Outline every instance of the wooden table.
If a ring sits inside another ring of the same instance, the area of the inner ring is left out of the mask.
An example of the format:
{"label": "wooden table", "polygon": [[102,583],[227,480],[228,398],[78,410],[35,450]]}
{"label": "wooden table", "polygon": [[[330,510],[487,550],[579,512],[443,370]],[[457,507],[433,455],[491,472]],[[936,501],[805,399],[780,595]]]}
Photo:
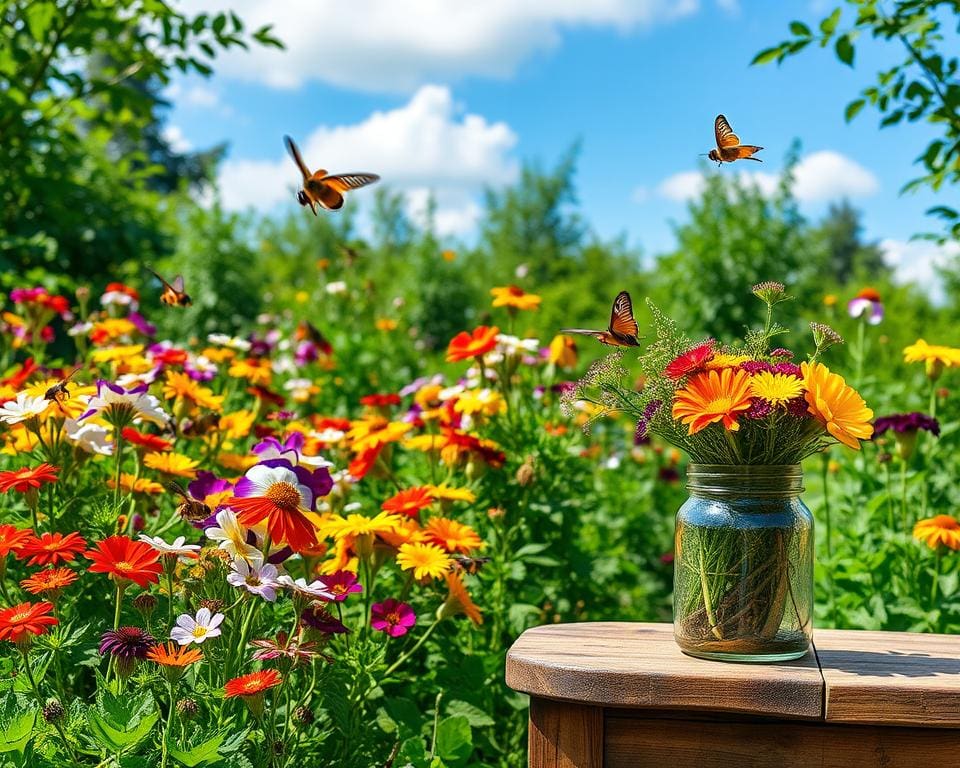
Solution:
{"label": "wooden table", "polygon": [[673,641],[671,624],[606,623],[548,625],[526,631],[515,643],[507,655],[506,680],[510,688],[530,694],[529,768],[862,768],[960,768],[960,636],[882,632],[824,630],[815,632],[815,649],[797,661],[768,665],[739,664],[699,660],[682,654]]}

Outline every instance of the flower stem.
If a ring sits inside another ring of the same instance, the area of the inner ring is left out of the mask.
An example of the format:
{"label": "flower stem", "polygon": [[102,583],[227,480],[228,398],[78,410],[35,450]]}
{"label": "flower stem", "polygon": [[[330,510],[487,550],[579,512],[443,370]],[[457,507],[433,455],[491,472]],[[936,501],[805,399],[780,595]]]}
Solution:
{"label": "flower stem", "polygon": [[901,524],[904,532],[909,533],[908,528],[907,497],[907,471],[906,460],[901,459],[900,465],[901,475]]}
{"label": "flower stem", "polygon": [[942,545],[938,544],[936,550],[934,575],[931,592],[931,611],[935,608],[938,595],[938,585],[941,569],[942,552],[943,550]]}
{"label": "flower stem", "polygon": [[414,646],[413,646],[406,652],[399,657],[383,674],[383,678],[387,678],[417,651],[431,635],[434,630],[440,623],[440,619],[436,619],[427,629]]}
{"label": "flower stem", "polygon": [[831,509],[829,491],[829,461],[828,456],[825,452],[822,456],[822,469],[824,504],[824,515],[826,527],[826,541],[828,560],[828,569],[831,613],[834,626],[838,625],[835,584],[833,570],[834,566],[833,555]]}
{"label": "flower stem", "polygon": [[160,768],[166,768],[168,759],[168,742],[174,716],[175,708],[174,686],[172,681],[168,681],[168,694],[169,698],[167,719],[164,728],[161,745],[162,752]]}
{"label": "flower stem", "polygon": [[[40,707],[43,708],[45,703],[31,669],[27,650],[23,648],[22,653],[25,672]],[[79,764],[77,756],[68,740],[62,727],[58,721],[54,720],[53,723],[74,764]]]}
{"label": "flower stem", "polygon": [[711,631],[718,640],[723,640],[722,634],[718,627],[712,604],[704,559],[702,542],[698,538],[699,573],[704,604]]}
{"label": "flower stem", "polygon": [[114,429],[115,476],[114,505],[115,510],[119,509],[121,490],[121,478],[123,445],[123,440],[121,434],[121,429],[118,424]]}

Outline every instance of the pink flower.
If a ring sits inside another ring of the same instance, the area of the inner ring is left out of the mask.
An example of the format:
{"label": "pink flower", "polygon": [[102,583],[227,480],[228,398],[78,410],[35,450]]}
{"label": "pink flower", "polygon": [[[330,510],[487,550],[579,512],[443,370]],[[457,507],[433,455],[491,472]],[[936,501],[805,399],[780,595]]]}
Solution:
{"label": "pink flower", "polygon": [[384,631],[391,637],[399,637],[405,635],[416,623],[416,616],[410,605],[391,598],[381,603],[374,604],[371,609],[371,627],[377,631]]}
{"label": "pink flower", "polygon": [[362,592],[363,588],[358,582],[356,575],[349,571],[339,571],[333,574],[320,576],[319,579],[328,589],[334,595],[333,599],[337,602],[341,602],[346,600],[350,593],[355,593]]}

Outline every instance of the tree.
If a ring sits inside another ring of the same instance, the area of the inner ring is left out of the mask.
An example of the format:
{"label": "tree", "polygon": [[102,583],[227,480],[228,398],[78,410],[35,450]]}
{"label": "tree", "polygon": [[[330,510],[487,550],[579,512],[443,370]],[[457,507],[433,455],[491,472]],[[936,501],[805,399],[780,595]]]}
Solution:
{"label": "tree", "polygon": [[884,261],[883,252],[877,243],[867,243],[862,240],[862,226],[859,212],[846,199],[838,203],[831,203],[827,214],[816,229],[815,235],[823,240],[824,247],[825,273],[839,285],[845,285],[856,275],[862,275],[872,280],[888,275],[890,271]]}
{"label": "tree", "polygon": [[[862,89],[860,97],[847,104],[845,116],[850,121],[869,103],[882,115],[881,127],[893,126],[903,121],[928,123],[937,135],[917,157],[926,174],[907,182],[904,191],[926,186],[938,192],[943,186],[960,184],[960,58],[947,52],[947,40],[955,41],[955,31],[945,30],[947,22],[960,16],[960,0],[895,0],[889,4],[875,0],[846,0],[845,6],[853,12],[853,19],[844,16],[843,4],[820,21],[817,32],[801,20],[790,23],[791,38],[757,54],[752,63],[782,62],[816,42],[821,47],[833,46],[837,58],[846,65],[853,67],[857,45],[863,35],[895,45],[905,53],[900,63],[878,73],[874,84]],[[960,212],[946,204],[930,208],[928,213],[941,218],[953,239],[960,239]]]}

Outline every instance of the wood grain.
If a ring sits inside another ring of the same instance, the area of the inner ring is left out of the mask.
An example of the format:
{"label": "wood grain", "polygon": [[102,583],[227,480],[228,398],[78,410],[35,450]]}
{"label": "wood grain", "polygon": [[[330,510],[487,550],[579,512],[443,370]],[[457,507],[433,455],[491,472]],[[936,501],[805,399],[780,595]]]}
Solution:
{"label": "wood grain", "polygon": [[[814,643],[825,684],[825,717],[827,721],[839,723],[867,723],[960,729],[960,636],[889,632],[823,630],[816,633]],[[954,761],[960,766],[960,743]]]}
{"label": "wood grain", "polygon": [[823,723],[759,721],[749,723],[611,716],[606,718],[605,768],[786,768],[917,768],[921,766],[956,766],[960,760],[960,731],[856,725],[832,725]]}
{"label": "wood grain", "polygon": [[539,697],[579,702],[593,707],[637,707],[699,711],[758,713],[790,718],[820,718],[822,714],[823,682],[812,652],[798,661],[769,665],[753,665],[706,661],[685,656],[674,643],[671,624],[598,622],[543,626],[526,631],[513,646],[507,656],[506,681],[511,688]]}
{"label": "wood grain", "polygon": [[603,768],[604,725],[603,711],[595,707],[588,707],[570,703],[533,698],[530,704],[529,745],[529,768]]}

